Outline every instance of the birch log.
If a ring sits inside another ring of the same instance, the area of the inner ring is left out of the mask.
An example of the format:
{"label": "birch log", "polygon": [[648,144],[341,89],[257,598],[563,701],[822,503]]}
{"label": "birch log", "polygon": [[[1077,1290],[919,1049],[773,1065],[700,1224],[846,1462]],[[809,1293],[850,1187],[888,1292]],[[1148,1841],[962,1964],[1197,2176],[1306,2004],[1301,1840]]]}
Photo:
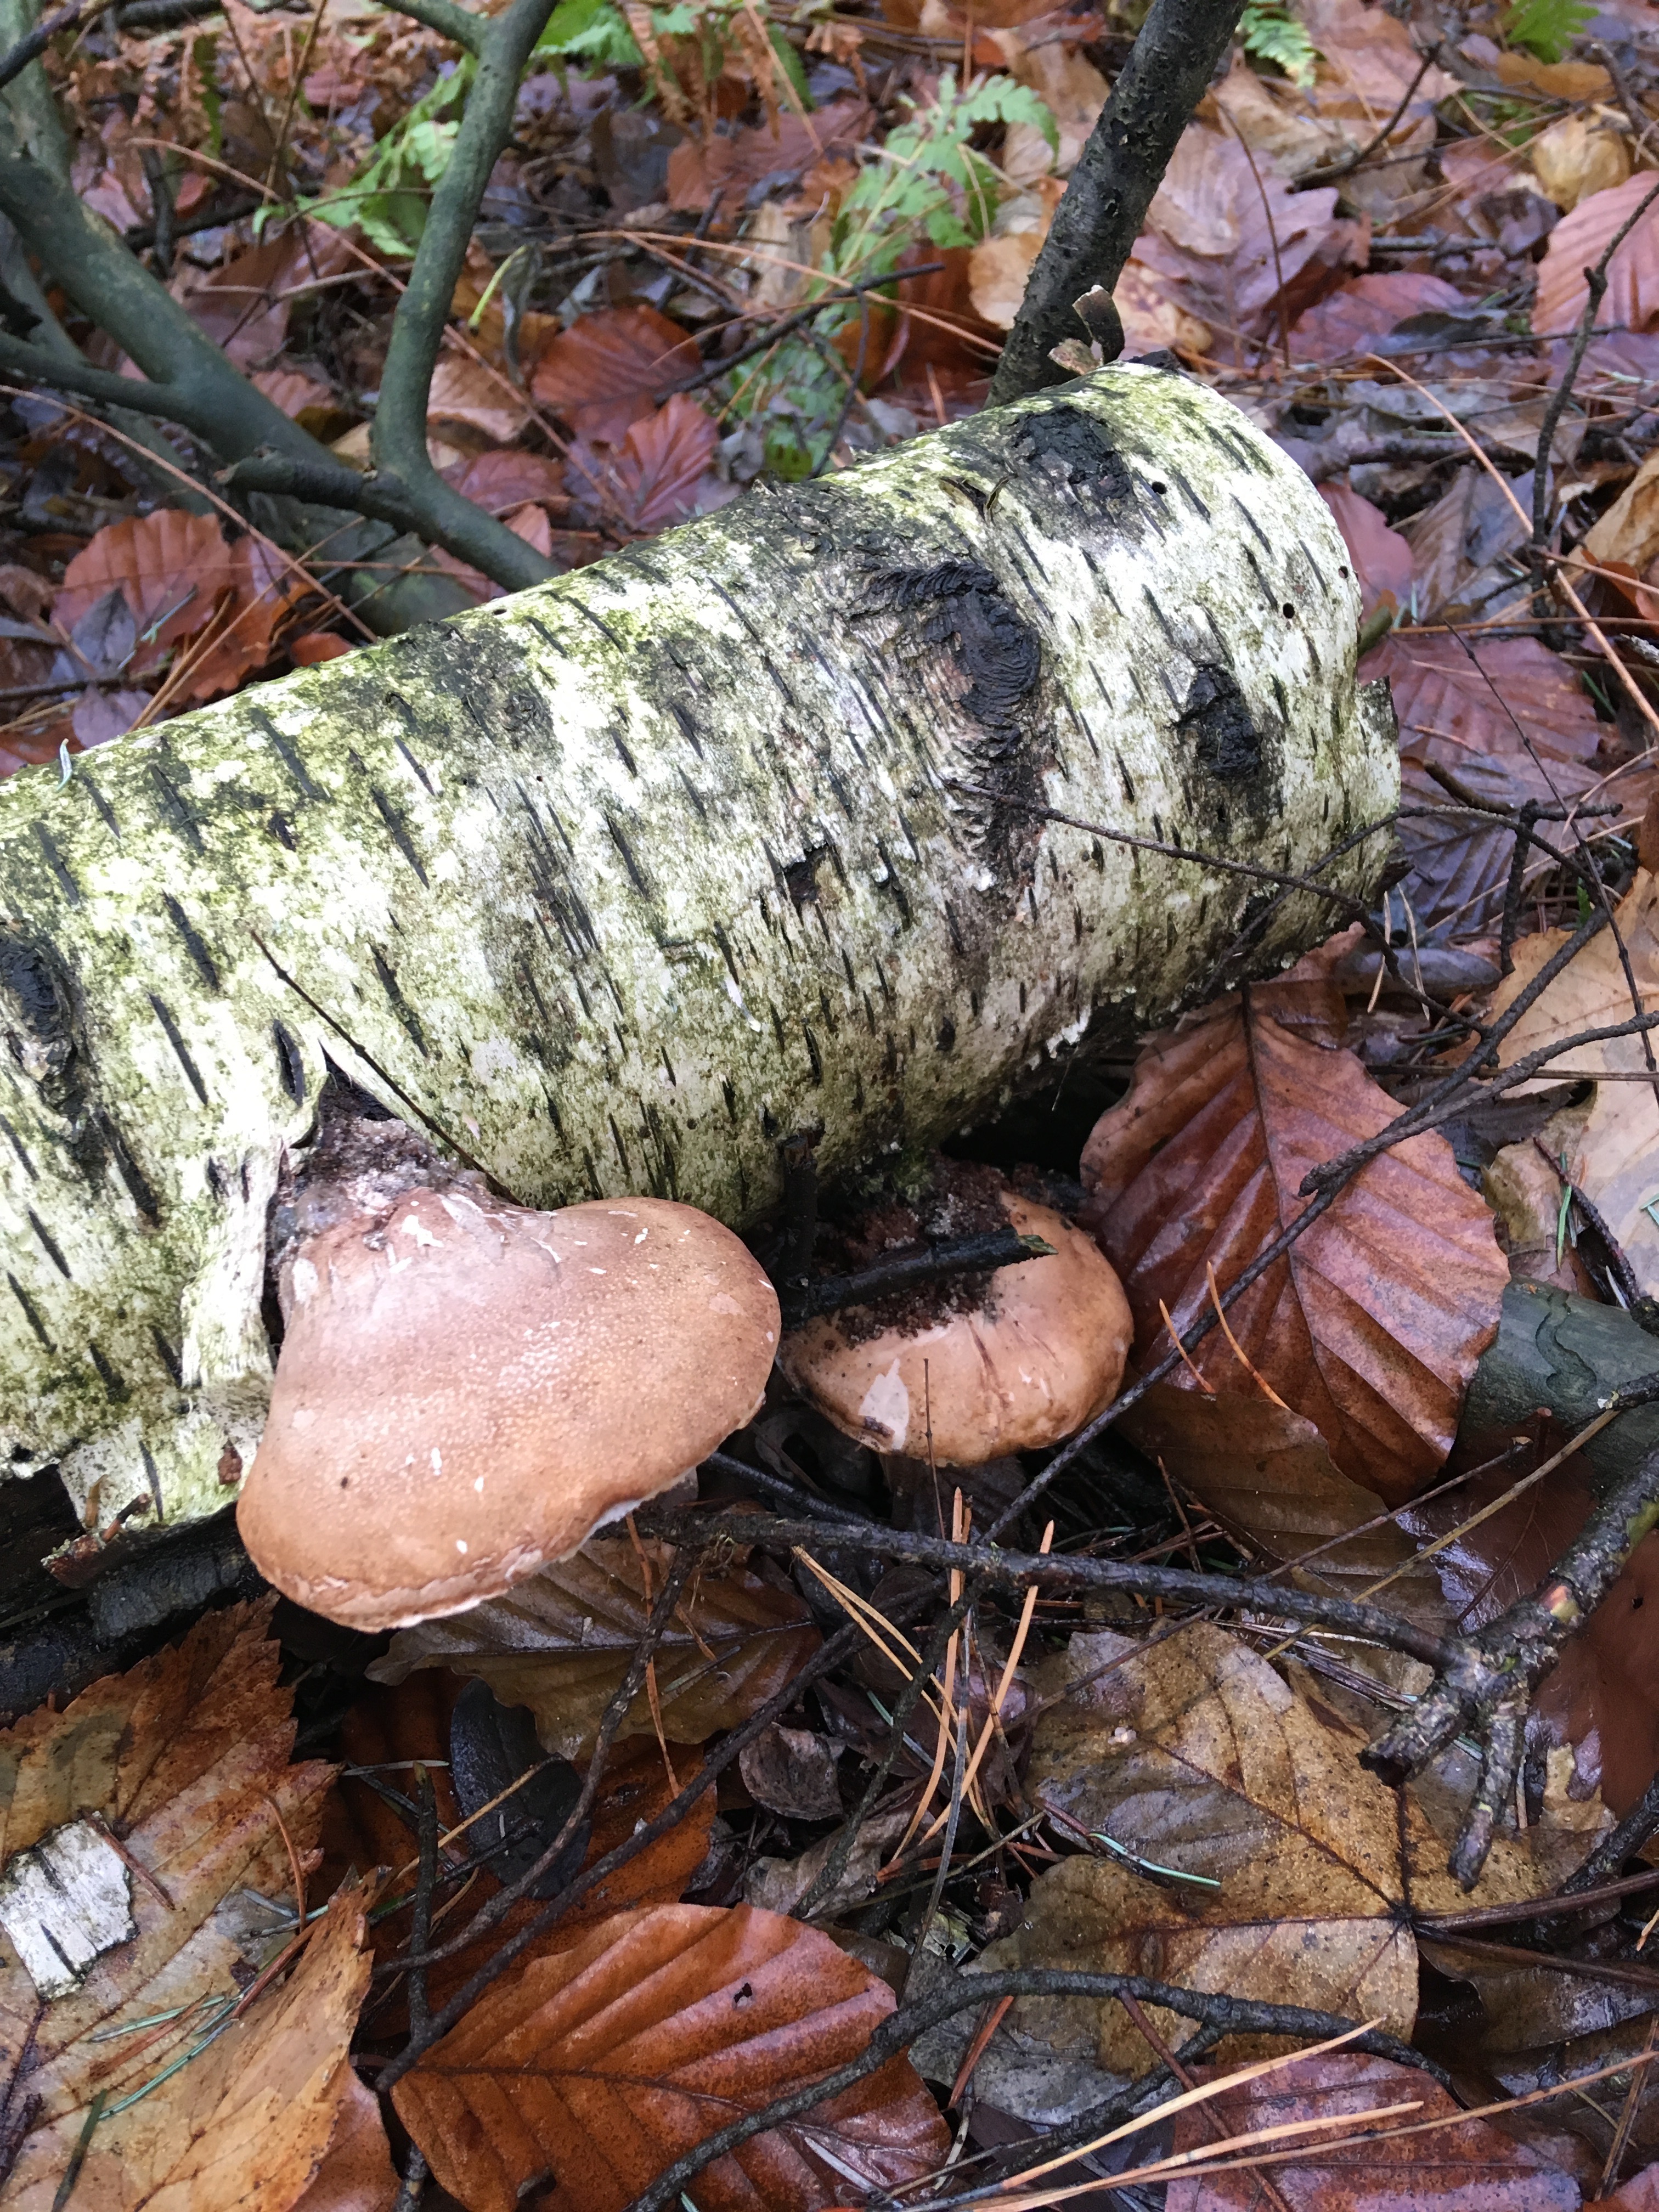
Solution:
{"label": "birch log", "polygon": [[[817,1129],[824,1173],[957,1130],[1091,1030],[1164,1018],[1214,966],[1271,888],[1209,866],[1147,855],[1032,811],[1036,805],[1200,851],[1301,872],[1395,804],[1398,770],[1387,698],[1355,687],[1356,588],[1329,514],[1301,474],[1227,402],[1184,379],[1132,365],[954,426],[830,480],[764,495],[551,584],[124,739],[57,774],[33,770],[0,787],[0,1436],[15,1474],[56,1465],[88,1527],[182,1522],[225,1505],[259,1436],[273,1360],[262,1312],[267,1212],[283,1150],[304,1139],[329,1061],[529,1204],[645,1190],[681,1197],[741,1227],[776,1203],[780,1139]],[[1275,968],[1333,927],[1328,905],[1294,891],[1251,958]],[[1388,854],[1386,832],[1359,842],[1322,879],[1363,894]]]}

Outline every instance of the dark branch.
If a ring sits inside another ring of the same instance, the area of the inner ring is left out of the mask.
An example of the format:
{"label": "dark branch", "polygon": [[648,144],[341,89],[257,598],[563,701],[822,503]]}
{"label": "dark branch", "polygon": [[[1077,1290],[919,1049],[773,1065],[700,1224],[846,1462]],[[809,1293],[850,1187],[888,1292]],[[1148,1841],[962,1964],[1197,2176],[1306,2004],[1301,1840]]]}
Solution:
{"label": "dark branch", "polygon": [[992,384],[990,404],[1003,404],[1065,380],[1066,373],[1049,359],[1054,347],[1083,331],[1072,303],[1094,285],[1110,290],[1122,270],[1175,148],[1227,48],[1242,10],[1243,0],[1155,0],[1077,164],[1030,277],[1023,301]]}

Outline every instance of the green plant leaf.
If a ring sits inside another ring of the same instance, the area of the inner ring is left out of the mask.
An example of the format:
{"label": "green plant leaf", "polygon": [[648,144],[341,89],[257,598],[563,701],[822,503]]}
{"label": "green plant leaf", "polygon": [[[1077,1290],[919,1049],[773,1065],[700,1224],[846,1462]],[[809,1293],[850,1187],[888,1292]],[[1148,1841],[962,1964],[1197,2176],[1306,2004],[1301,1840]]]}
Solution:
{"label": "green plant leaf", "polygon": [[1582,0],[1519,0],[1504,21],[1504,33],[1510,45],[1524,48],[1548,64],[1564,59],[1572,43],[1595,15],[1595,9]]}
{"label": "green plant leaf", "polygon": [[536,56],[574,56],[609,67],[639,67],[643,60],[636,41],[613,0],[560,0],[533,50]]}
{"label": "green plant leaf", "polygon": [[1238,38],[1244,51],[1252,60],[1268,63],[1300,87],[1312,82],[1318,53],[1304,26],[1288,7],[1274,0],[1249,0],[1239,20]]}

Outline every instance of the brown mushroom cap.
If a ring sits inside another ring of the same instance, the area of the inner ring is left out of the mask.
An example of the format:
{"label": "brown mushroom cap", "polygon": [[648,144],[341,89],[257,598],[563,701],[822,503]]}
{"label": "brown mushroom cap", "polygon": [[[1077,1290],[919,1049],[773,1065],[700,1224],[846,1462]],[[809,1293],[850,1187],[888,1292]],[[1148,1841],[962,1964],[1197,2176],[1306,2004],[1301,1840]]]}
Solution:
{"label": "brown mushroom cap", "polygon": [[596,1525],[669,1486],[757,1410],[776,1351],[780,1312],[770,1282],[738,1237],[687,1206],[646,1198],[593,1201],[552,1213],[520,1209],[454,1182],[404,1191],[389,1212],[359,1212],[304,1239],[286,1269],[289,1314],[267,1425],[237,1509],[240,1535],[259,1571],[286,1595],[333,1620],[364,1630],[400,1626],[470,1607],[579,1547]]}
{"label": "brown mushroom cap", "polygon": [[879,1452],[924,1455],[930,1424],[934,1456],[940,1463],[966,1466],[1055,1443],[1075,1431],[1110,1401],[1121,1380],[1133,1335],[1131,1311],[1116,1275],[1092,1241],[1057,1213],[1005,1190],[1000,1199],[1011,1227],[1050,1243],[1054,1254],[995,1270],[970,1308],[861,1334],[856,1310],[817,1318],[784,1339],[779,1362],[790,1383],[843,1431]]}

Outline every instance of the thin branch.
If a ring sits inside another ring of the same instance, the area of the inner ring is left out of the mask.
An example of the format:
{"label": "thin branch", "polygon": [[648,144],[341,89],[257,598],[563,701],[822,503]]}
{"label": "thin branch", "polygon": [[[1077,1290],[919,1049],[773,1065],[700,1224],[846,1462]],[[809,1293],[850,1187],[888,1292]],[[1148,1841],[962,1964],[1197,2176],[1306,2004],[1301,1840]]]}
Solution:
{"label": "thin branch", "polygon": [[1430,68],[1437,62],[1443,41],[1436,40],[1423,55],[1418,69],[1395,110],[1372,138],[1358,151],[1336,162],[1304,172],[1292,182],[1293,192],[1334,184],[1364,166],[1387,143],[1405,116]]}
{"label": "thin branch", "polygon": [[163,385],[129,379],[112,372],[80,365],[27,342],[0,333],[0,371],[29,380],[40,386],[62,391],[174,423],[204,439],[210,437],[215,418],[213,410]]}
{"label": "thin branch", "polygon": [[[57,35],[78,25],[86,11],[84,0],[69,0],[69,3],[40,22],[0,57],[0,89],[3,89],[43,52]],[[111,0],[100,0],[92,13],[101,14]]]}

